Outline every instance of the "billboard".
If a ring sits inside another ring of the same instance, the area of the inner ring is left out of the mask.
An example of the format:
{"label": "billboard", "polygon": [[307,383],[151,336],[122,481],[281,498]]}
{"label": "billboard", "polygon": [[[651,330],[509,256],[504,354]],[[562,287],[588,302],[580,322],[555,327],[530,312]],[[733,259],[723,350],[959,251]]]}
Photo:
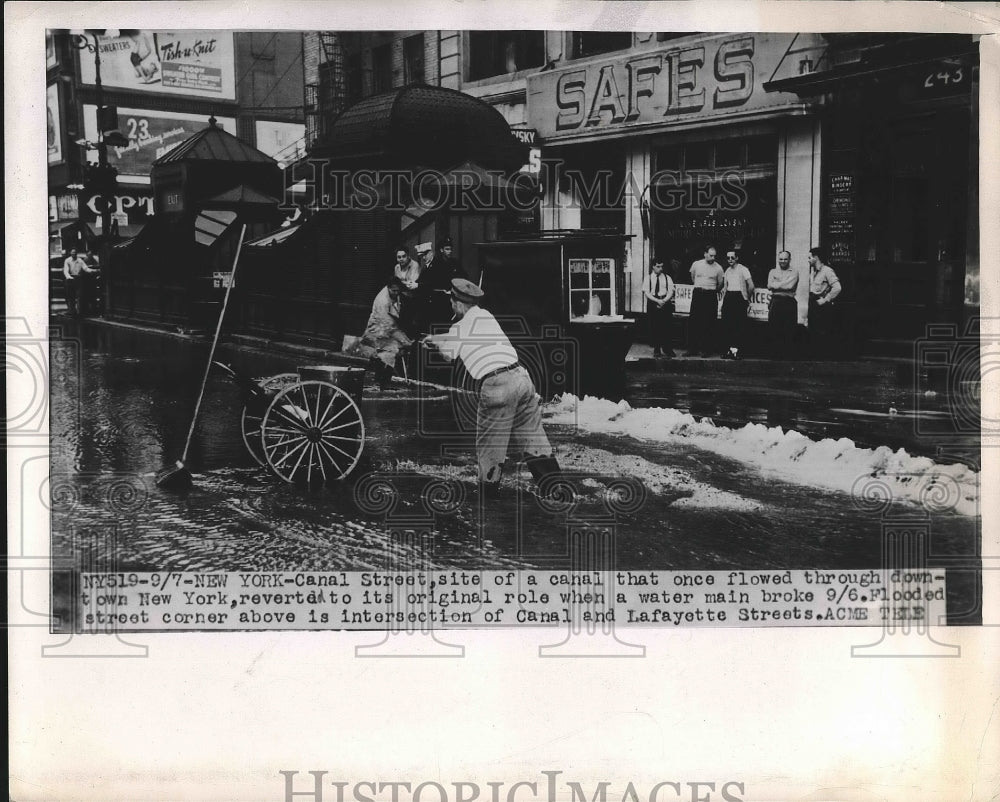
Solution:
{"label": "billboard", "polygon": [[295,123],[272,121],[257,121],[255,125],[256,133],[256,148],[277,161],[281,165],[285,165],[295,161],[305,154],[305,126],[301,123]]}
{"label": "billboard", "polygon": [[63,162],[62,134],[58,84],[52,84],[47,87],[46,94],[47,120],[47,162],[51,165]]}
{"label": "billboard", "polygon": [[130,90],[235,100],[235,60],[234,35],[232,31],[166,31],[132,30],[113,37],[88,34],[79,36],[81,81],[86,84],[94,84],[96,79],[95,47],[99,48],[101,79],[104,86]]}
{"label": "billboard", "polygon": [[[120,177],[127,181],[127,177],[148,177],[154,161],[180,144],[193,134],[208,126],[208,120],[203,116],[161,111],[149,111],[120,107],[118,111],[119,131],[130,140],[125,147],[108,146],[108,162],[117,169]],[[96,105],[83,105],[85,137],[92,142],[98,138]],[[234,118],[218,117],[217,125],[235,136],[236,126]],[[88,154],[88,160],[96,163],[98,156],[92,149]]]}

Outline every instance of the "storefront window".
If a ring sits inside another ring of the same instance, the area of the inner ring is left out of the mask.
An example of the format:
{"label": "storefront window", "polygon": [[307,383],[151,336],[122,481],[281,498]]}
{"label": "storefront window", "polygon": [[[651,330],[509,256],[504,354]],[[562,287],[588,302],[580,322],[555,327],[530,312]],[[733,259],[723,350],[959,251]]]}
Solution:
{"label": "storefront window", "polygon": [[544,31],[470,31],[469,36],[469,80],[477,80],[507,74],[534,67],[542,67],[545,62]]}
{"label": "storefront window", "polygon": [[569,309],[573,318],[588,316],[611,316],[616,314],[616,303],[614,283],[614,260],[606,258],[595,259],[569,259]]}
{"label": "storefront window", "polygon": [[681,283],[688,283],[687,267],[701,257],[707,244],[715,247],[719,255],[732,248],[740,251],[740,261],[750,269],[756,285],[763,285],[775,258],[777,195],[777,137],[772,133],[669,145],[654,150],[654,182],[647,193],[654,251],[667,260],[676,259],[682,264],[681,274],[673,277]]}

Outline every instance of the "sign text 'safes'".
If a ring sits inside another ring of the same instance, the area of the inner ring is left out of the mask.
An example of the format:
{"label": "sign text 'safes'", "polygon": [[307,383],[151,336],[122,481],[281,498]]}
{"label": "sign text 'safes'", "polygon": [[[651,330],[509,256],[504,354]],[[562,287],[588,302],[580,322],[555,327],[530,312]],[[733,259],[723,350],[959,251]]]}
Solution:
{"label": "sign text 'safes'", "polygon": [[[559,109],[555,127],[561,131],[577,128],[638,121],[643,115],[646,98],[655,98],[648,105],[662,110],[661,115],[666,116],[702,111],[709,102],[713,108],[739,106],[749,100],[754,90],[754,39],[749,36],[722,42],[706,67],[706,47],[702,45],[660,54],[644,55],[620,64],[611,63],[601,66],[591,85],[587,69],[576,70],[562,74],[557,82],[556,102]],[[706,90],[703,72],[711,69],[714,85],[710,94]]]}

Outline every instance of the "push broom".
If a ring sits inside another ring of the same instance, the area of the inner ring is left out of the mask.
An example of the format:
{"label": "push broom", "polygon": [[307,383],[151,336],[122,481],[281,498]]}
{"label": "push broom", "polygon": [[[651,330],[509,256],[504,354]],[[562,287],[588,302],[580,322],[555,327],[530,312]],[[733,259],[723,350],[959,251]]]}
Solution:
{"label": "push broom", "polygon": [[196,427],[200,409],[227,307],[235,281],[236,271],[246,230],[246,223],[242,227],[220,314],[199,391],[185,445],[181,458],[173,466],[162,471],[157,476],[155,482],[158,487],[170,490],[185,490],[191,487],[193,478],[186,465],[188,454]]}

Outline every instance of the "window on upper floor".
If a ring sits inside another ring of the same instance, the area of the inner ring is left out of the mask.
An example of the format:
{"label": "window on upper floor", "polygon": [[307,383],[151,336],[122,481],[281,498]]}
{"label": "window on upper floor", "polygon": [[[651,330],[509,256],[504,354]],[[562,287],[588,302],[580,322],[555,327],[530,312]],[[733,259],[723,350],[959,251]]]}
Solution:
{"label": "window on upper floor", "polygon": [[357,52],[347,56],[345,60],[345,86],[346,104],[349,106],[359,101],[363,95],[363,78],[361,53]]}
{"label": "window on upper floor", "polygon": [[391,42],[376,47],[372,48],[372,90],[373,94],[387,91],[393,87]]}
{"label": "window on upper floor", "polygon": [[656,42],[664,42],[695,35],[699,32],[687,31],[682,32],[656,32]]}
{"label": "window on upper floor", "polygon": [[425,82],[424,57],[424,34],[420,33],[403,39],[404,73],[404,81],[406,85],[421,84]]}
{"label": "window on upper floor", "polygon": [[583,58],[608,52],[627,49],[633,45],[633,34],[628,32],[573,31],[572,36],[572,58]]}
{"label": "window on upper floor", "polygon": [[469,80],[477,80],[516,72],[526,69],[543,66],[545,62],[545,50],[544,31],[470,31],[469,36]]}

